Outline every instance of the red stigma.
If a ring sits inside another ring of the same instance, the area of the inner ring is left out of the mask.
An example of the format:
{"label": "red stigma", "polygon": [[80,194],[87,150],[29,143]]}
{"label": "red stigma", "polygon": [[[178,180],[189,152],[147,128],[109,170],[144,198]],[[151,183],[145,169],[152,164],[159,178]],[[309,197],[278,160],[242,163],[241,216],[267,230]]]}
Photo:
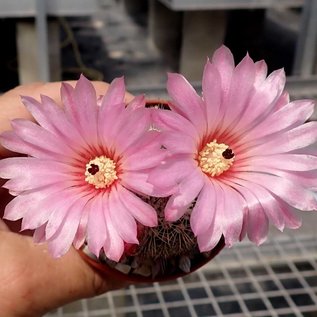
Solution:
{"label": "red stigma", "polygon": [[222,154],[222,156],[226,159],[230,159],[234,157],[235,155],[232,150],[233,149],[227,148]]}
{"label": "red stigma", "polygon": [[88,172],[92,175],[95,175],[98,171],[99,173],[99,166],[95,164],[91,164],[89,170],[88,168]]}

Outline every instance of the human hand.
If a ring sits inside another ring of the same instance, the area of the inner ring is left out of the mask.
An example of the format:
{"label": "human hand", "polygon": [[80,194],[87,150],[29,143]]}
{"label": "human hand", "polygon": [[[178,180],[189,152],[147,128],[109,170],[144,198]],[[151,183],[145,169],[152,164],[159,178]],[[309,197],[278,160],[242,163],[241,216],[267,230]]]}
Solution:
{"label": "human hand", "polygon": [[[52,258],[47,250],[46,245],[35,245],[28,233],[17,234],[20,228],[20,222],[8,222],[2,223],[0,219],[0,277],[1,281],[0,288],[0,315],[8,317],[33,317],[40,316],[52,309],[77,299],[94,296],[110,290],[126,286],[121,282],[115,281],[110,277],[106,279],[100,277],[81,257],[73,247],[65,256],[58,259]],[[60,83],[35,83],[18,87],[6,93],[0,97],[0,133],[10,129],[10,120],[17,118],[31,118],[20,99],[21,95],[29,96],[39,99],[40,94],[49,96],[60,104]],[[0,217],[2,218],[5,205],[10,201],[11,197],[5,189],[0,189]],[[107,83],[93,82],[98,95],[105,94],[108,87]],[[0,146],[0,157],[6,157],[13,154]],[[127,94],[127,101],[131,100],[131,95]],[[68,82],[74,85],[75,82]]]}

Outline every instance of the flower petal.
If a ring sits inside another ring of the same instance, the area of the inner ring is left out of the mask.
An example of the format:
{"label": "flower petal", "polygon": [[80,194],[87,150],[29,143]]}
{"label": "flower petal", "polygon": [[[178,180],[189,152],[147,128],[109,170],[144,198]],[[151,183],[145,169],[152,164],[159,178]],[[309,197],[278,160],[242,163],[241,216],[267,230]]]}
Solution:
{"label": "flower petal", "polygon": [[197,131],[191,122],[184,117],[177,113],[169,110],[161,109],[151,109],[151,115],[154,125],[158,130],[163,131],[178,131],[193,138],[197,141],[198,135]]}
{"label": "flower petal", "polygon": [[5,131],[0,135],[0,139],[1,145],[12,152],[21,153],[35,157],[40,158],[56,159],[60,159],[60,157],[58,153],[54,153],[38,147],[21,139],[14,131]]}
{"label": "flower petal", "polygon": [[261,143],[254,147],[249,149],[247,154],[251,156],[252,155],[261,155],[261,153],[270,154],[286,153],[292,151],[299,149],[312,144],[317,141],[317,122],[309,122],[293,129],[285,132],[277,136],[273,137],[265,143]]}
{"label": "flower petal", "polygon": [[247,55],[237,66],[234,70],[232,76],[231,83],[227,98],[222,106],[224,110],[224,115],[223,119],[219,123],[218,133],[222,134],[227,128],[230,132],[240,120],[242,115],[243,115],[253,89],[255,77],[255,65],[252,59]]}
{"label": "flower petal", "polygon": [[125,92],[125,88],[124,77],[120,77],[113,80],[110,85],[106,93],[103,98],[101,103],[101,107],[109,107],[109,108],[119,104],[123,104],[124,102]]}
{"label": "flower petal", "polygon": [[261,123],[254,129],[250,132],[251,136],[255,135],[257,139],[263,136],[275,133],[276,132],[281,131],[286,128],[293,127],[300,125],[306,122],[310,118],[314,111],[314,102],[310,100],[297,100],[299,101],[294,101],[286,105],[282,108],[271,115],[268,119]]}
{"label": "flower petal", "polygon": [[[128,103],[127,108],[130,108],[134,110],[141,108],[144,108],[146,103],[145,96],[143,95],[139,95],[137,96],[136,96]],[[122,100],[121,102],[123,102]]]}
{"label": "flower petal", "polygon": [[263,243],[267,238],[269,227],[269,222],[261,204],[257,204],[253,204],[249,206],[247,216],[247,233],[249,240],[253,242],[257,245],[259,245]]}
{"label": "flower petal", "polygon": [[83,140],[77,130],[75,126],[70,123],[65,115],[65,113],[61,107],[56,104],[54,100],[46,96],[41,96],[42,105],[34,99],[30,97],[22,97],[22,101],[28,110],[39,124],[45,129],[54,134],[58,136],[66,139],[70,141],[73,147],[84,146],[85,144]]}
{"label": "flower petal", "polygon": [[82,214],[79,225],[77,229],[73,243],[73,245],[76,249],[80,249],[84,244],[86,239],[87,233],[87,229],[89,214],[88,210],[83,207],[82,212]]}
{"label": "flower petal", "polygon": [[255,127],[259,122],[263,121],[265,117],[273,111],[276,102],[281,95],[283,91],[285,84],[285,73],[282,69],[271,73],[267,78],[263,84],[256,90],[254,92],[250,98],[245,110],[245,115],[241,116],[241,117],[235,128],[236,131],[239,131],[239,134],[242,135],[252,127]]}
{"label": "flower petal", "polygon": [[120,187],[118,190],[119,198],[124,205],[126,209],[128,209],[132,216],[139,222],[145,226],[153,227],[157,225],[158,220],[157,219],[157,214],[155,209],[150,205],[146,203],[141,199],[131,192],[123,187]]}
{"label": "flower petal", "polygon": [[82,213],[83,207],[82,201],[78,200],[75,204],[70,207],[65,218],[64,222],[60,226],[58,232],[49,240],[48,245],[48,249],[50,253],[55,258],[63,256],[70,248],[72,244],[79,225]]}
{"label": "flower petal", "polygon": [[6,205],[3,219],[4,218],[10,220],[15,221],[24,217],[29,210],[33,210],[38,209],[38,204],[43,200],[49,195],[61,191],[64,187],[52,185],[47,187],[40,190],[32,191],[21,194],[13,199]]}
{"label": "flower petal", "polygon": [[240,235],[242,230],[244,210],[246,208],[246,204],[244,200],[240,194],[229,186],[223,183],[217,182],[214,185],[219,187],[218,194],[218,198],[221,190],[223,193],[223,208],[218,210],[216,218],[217,223],[221,226],[226,245],[230,247],[236,242],[239,241]]}
{"label": "flower petal", "polygon": [[153,170],[149,173],[148,182],[154,185],[156,191],[166,191],[166,196],[169,196],[173,190],[180,182],[182,178],[186,178],[190,174],[197,168],[197,163],[191,156],[187,155],[179,155],[177,156],[173,156],[162,162],[157,168]]}
{"label": "flower petal", "polygon": [[235,173],[235,177],[243,179],[249,182],[251,187],[253,182],[262,186],[279,197],[292,206],[298,209],[303,210],[317,210],[317,203],[316,198],[312,191],[306,189],[299,185],[296,185],[292,182],[287,179],[278,176],[259,173],[244,173]]}
{"label": "flower petal", "polygon": [[71,157],[75,158],[79,157],[76,152],[75,152],[67,145],[63,139],[56,136],[45,130],[38,125],[30,121],[22,119],[14,119],[11,123],[14,130],[18,137],[27,142],[31,144],[49,152],[56,153],[61,157]]}
{"label": "flower petal", "polygon": [[213,182],[206,181],[199,195],[191,214],[190,221],[192,230],[195,235],[198,236],[205,233],[207,229],[211,227],[216,213],[217,205],[217,198],[214,186],[213,187]]}
{"label": "flower petal", "polygon": [[[222,100],[222,95],[221,78],[218,70],[215,65],[208,60],[205,66],[203,74],[202,83],[203,98],[206,104],[206,113],[208,129],[210,131],[216,127],[219,120],[217,119],[223,117]],[[187,125],[182,126],[186,129]]]}
{"label": "flower petal", "polygon": [[235,169],[241,171],[245,170],[249,170],[258,171],[260,166],[264,166],[268,168],[273,168],[272,173],[274,173],[273,170],[277,169],[293,171],[307,171],[317,169],[317,157],[312,155],[296,154],[275,154],[277,155],[262,156],[252,157],[248,159],[245,163],[236,164]]}
{"label": "flower petal", "polygon": [[188,208],[193,201],[198,196],[204,185],[204,177],[199,170],[194,170],[190,175],[179,184],[179,187],[177,192],[171,196],[165,208],[165,219],[168,221],[176,221],[182,216],[184,211],[184,207]]}
{"label": "flower petal", "polygon": [[206,126],[207,124],[204,113],[201,99],[198,95],[194,89],[190,84],[182,75],[169,73],[168,75],[167,88],[169,95],[173,101],[169,106],[178,113],[182,115],[194,124],[198,132],[201,137],[206,131]]}
{"label": "flower petal", "polygon": [[[120,161],[122,169],[126,171],[135,171],[139,170],[152,168],[158,165],[163,161],[166,156],[166,149],[162,148],[161,135],[157,133],[152,131],[147,133],[143,138],[132,147],[123,154],[125,154]],[[151,153],[151,155],[148,154]]]}
{"label": "flower petal", "polygon": [[231,83],[232,74],[234,70],[235,65],[233,56],[229,49],[225,46],[223,44],[220,48],[215,51],[212,57],[212,62],[216,67],[217,68],[221,78],[221,81],[222,91],[225,97],[228,94]]}
{"label": "flower petal", "polygon": [[255,73],[254,85],[256,89],[260,89],[259,88],[263,83],[265,80],[267,76],[267,65],[264,60],[263,60],[256,62],[255,65],[256,72]]}
{"label": "flower petal", "polygon": [[148,182],[148,180],[149,172],[145,170],[146,171],[133,171],[124,172],[121,176],[121,185],[134,192],[141,194],[151,195],[153,193],[154,187],[151,183]]}
{"label": "flower petal", "polygon": [[151,125],[150,118],[150,114],[149,109],[141,108],[133,111],[129,113],[129,120],[126,120],[124,124],[122,125],[122,129],[118,131],[115,138],[116,146],[116,150],[120,156],[126,149],[130,147],[134,147],[136,142],[140,140],[145,134],[149,133],[150,125]]}
{"label": "flower petal", "polygon": [[88,209],[87,237],[87,241],[89,250],[95,255],[99,258],[100,251],[104,245],[107,238],[107,231],[105,221],[106,223],[105,217],[105,213],[108,212],[107,206],[108,194],[100,194],[92,198],[88,204],[86,208]]}
{"label": "flower petal", "polygon": [[108,214],[114,228],[125,242],[134,244],[138,244],[137,233],[137,226],[135,221],[129,211],[121,201],[119,197],[123,193],[118,193],[118,190],[115,188],[110,191],[109,197],[109,207]]}
{"label": "flower petal", "polygon": [[[112,260],[118,262],[120,259],[124,251],[124,244],[123,239],[122,239],[113,225],[110,217],[109,212],[105,212],[105,216],[106,220],[105,222],[107,229],[107,237],[109,237],[106,241],[106,242],[103,248],[107,257]],[[107,208],[111,208],[108,205]]]}

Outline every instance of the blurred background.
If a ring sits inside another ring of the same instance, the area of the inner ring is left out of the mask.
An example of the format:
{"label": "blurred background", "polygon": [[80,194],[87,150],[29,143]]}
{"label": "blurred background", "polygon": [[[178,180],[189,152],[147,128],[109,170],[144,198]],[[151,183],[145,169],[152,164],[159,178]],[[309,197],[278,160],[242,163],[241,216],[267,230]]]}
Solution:
{"label": "blurred background", "polygon": [[[223,43],[231,49],[238,63],[248,52],[254,60],[266,59],[270,71],[283,67],[287,75],[287,88],[293,98],[317,98],[317,0],[0,0],[1,45],[0,74],[0,94],[20,84],[37,81],[53,81],[77,79],[81,73],[93,80],[103,80],[109,82],[116,77],[124,75],[129,90],[133,93],[145,92],[148,98],[166,98],[165,84],[167,71],[181,72],[199,89],[202,69],[206,59]],[[216,259],[197,272],[187,277],[172,282],[136,285],[91,299],[78,301],[49,313],[46,317],[88,317],[92,316],[115,317],[185,317],[189,316],[268,317],[317,317],[317,216],[306,212],[303,219],[303,227],[297,231],[288,230],[282,235],[272,228],[269,240],[262,247],[255,247],[246,241],[222,252]]]}

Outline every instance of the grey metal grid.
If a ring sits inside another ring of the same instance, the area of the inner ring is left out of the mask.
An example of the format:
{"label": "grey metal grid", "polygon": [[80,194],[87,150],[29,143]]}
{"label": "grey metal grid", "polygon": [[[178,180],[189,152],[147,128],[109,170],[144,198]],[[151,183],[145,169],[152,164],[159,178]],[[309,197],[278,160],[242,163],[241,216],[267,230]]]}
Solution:
{"label": "grey metal grid", "polygon": [[316,237],[309,235],[276,236],[260,247],[244,242],[230,249],[223,250],[217,258],[195,273],[171,282],[133,285],[124,290],[113,291],[95,298],[74,302],[46,315],[48,317],[91,317],[95,316],[112,317],[172,317],[176,316],[189,317],[215,316],[222,317],[308,317],[317,316],[317,246]]}

